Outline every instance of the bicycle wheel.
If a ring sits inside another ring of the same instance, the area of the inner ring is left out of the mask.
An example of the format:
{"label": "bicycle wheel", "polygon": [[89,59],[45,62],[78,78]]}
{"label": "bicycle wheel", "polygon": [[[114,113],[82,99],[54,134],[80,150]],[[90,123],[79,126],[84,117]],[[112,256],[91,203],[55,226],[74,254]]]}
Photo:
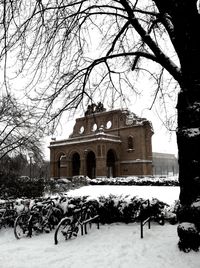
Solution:
{"label": "bicycle wheel", "polygon": [[73,227],[72,229],[71,219],[69,218],[63,218],[59,223],[56,228],[54,236],[54,240],[55,244],[58,244],[58,241],[64,241],[70,239],[72,237]]}
{"label": "bicycle wheel", "polygon": [[10,210],[8,210],[7,213],[7,225],[10,227],[14,227],[14,223],[16,218],[17,218],[18,215],[16,210],[12,209]]}
{"label": "bicycle wheel", "polygon": [[29,216],[25,214],[21,214],[23,215],[19,215],[16,219],[14,223],[14,234],[17,239],[19,239],[23,237],[27,237],[29,235],[29,231],[28,224]]}
{"label": "bicycle wheel", "polygon": [[48,220],[52,231],[52,229],[56,229],[55,228],[59,223],[61,220],[63,216],[63,213],[61,209],[59,208],[53,208]]}
{"label": "bicycle wheel", "polygon": [[3,219],[4,221],[3,217],[3,213],[0,212],[0,230],[2,228],[3,224]]}
{"label": "bicycle wheel", "polygon": [[28,227],[29,231],[29,236],[31,237],[33,235],[38,235],[38,234],[43,232],[43,219],[41,215],[42,214],[35,212],[37,213],[33,213],[30,218],[29,221]]}

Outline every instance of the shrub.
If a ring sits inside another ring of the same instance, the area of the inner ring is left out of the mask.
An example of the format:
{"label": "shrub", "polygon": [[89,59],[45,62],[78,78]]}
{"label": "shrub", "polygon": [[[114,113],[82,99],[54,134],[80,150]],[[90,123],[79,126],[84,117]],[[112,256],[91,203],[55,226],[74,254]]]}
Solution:
{"label": "shrub", "polygon": [[137,177],[133,176],[131,177],[126,177],[108,178],[104,177],[93,179],[91,179],[89,183],[92,185],[131,185],[150,186],[177,186],[179,185],[178,178],[176,177],[157,177],[149,176],[145,177],[141,176]]}
{"label": "shrub", "polygon": [[54,178],[47,179],[45,187],[44,192],[49,194],[60,193],[66,192],[72,189],[76,189],[89,184],[89,180],[91,180],[86,176],[76,176],[72,177]]}
{"label": "shrub", "polygon": [[[150,206],[147,206],[146,200],[137,197],[129,198],[129,196],[124,196],[126,197],[120,196],[111,195],[107,197],[102,196],[97,199],[91,199],[87,196],[74,197],[62,196],[58,196],[55,200],[55,196],[54,198],[56,206],[63,209],[63,215],[66,216],[72,215],[75,208],[79,207],[87,201],[95,207],[100,217],[100,221],[102,224],[106,224],[117,222],[122,222],[127,223],[134,222],[139,220],[144,219],[150,215],[154,217],[155,220],[160,220],[161,215],[163,220],[166,215],[165,211],[167,204],[164,203],[154,198],[149,202]],[[34,203],[34,199],[31,199],[32,203]]]}
{"label": "shrub", "polygon": [[178,235],[180,239],[178,245],[180,250],[185,251],[183,252],[188,252],[191,250],[198,251],[200,246],[200,235],[196,227],[193,223],[185,222],[181,222],[183,223],[179,224],[177,229]]}
{"label": "shrub", "polygon": [[11,196],[15,198],[20,197],[25,197],[29,198],[33,197],[33,198],[44,195],[43,194],[44,188],[44,179],[40,178],[28,179],[24,180],[24,178],[17,177],[11,176],[13,177],[7,176],[1,176],[0,179],[0,186],[1,198],[6,198]]}

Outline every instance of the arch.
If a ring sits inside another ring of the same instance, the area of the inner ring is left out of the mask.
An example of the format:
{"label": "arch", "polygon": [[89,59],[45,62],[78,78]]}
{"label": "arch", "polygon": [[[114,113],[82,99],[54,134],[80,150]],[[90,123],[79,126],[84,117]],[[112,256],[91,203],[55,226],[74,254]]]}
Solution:
{"label": "arch", "polygon": [[114,150],[113,149],[109,149],[107,153],[106,166],[107,164],[107,177],[116,177],[116,154]]}
{"label": "arch", "polygon": [[80,157],[79,153],[75,152],[75,154],[74,152],[71,158],[72,170],[72,176],[75,176],[80,175]]}
{"label": "arch", "polygon": [[96,157],[94,152],[93,151],[89,151],[87,154],[86,159],[86,173],[89,178],[92,179],[96,177]]}
{"label": "arch", "polygon": [[61,169],[65,167],[66,159],[66,155],[62,152],[61,152],[57,155],[56,160],[57,158],[56,165],[56,177],[60,178],[62,176],[62,172]]}

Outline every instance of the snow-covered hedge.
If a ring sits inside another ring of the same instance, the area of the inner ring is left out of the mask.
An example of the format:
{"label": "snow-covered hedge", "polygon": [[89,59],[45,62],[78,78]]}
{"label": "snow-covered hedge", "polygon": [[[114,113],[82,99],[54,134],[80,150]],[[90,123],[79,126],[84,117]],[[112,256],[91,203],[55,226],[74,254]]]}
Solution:
{"label": "snow-covered hedge", "polygon": [[48,180],[46,182],[44,190],[45,193],[52,193],[50,194],[57,193],[66,192],[72,189],[75,189],[79,188],[83,186],[89,185],[90,179],[86,176],[72,176],[74,177],[65,178],[67,177],[55,178],[51,178]]}
{"label": "snow-covered hedge", "polygon": [[[171,207],[167,204],[162,202],[155,198],[151,199],[148,206],[146,200],[138,197],[120,196],[111,195],[107,197],[101,196],[96,199],[92,199],[86,196],[82,197],[75,197],[61,196],[53,197],[54,202],[56,207],[62,208],[63,212],[63,216],[67,216],[72,214],[75,208],[79,207],[87,201],[95,207],[100,217],[100,222],[104,224],[106,223],[121,222],[130,223],[141,219],[145,219],[149,215],[153,215],[155,220],[162,223],[162,219],[168,220],[169,222],[173,224],[177,222],[176,211],[177,213],[178,202],[175,202]],[[35,199],[23,199],[19,198],[14,201],[14,206],[19,214],[28,206],[27,205],[31,208],[36,201]],[[0,199],[0,206],[2,206],[6,200]],[[40,198],[40,203],[42,200]]]}
{"label": "snow-covered hedge", "polygon": [[[82,197],[69,197],[65,196],[53,198],[55,205],[63,209],[64,216],[73,214],[73,210],[88,201],[96,208],[100,217],[100,223],[126,222],[125,223],[133,222],[147,216],[148,213],[154,216],[157,221],[163,218],[173,224],[177,222],[177,218],[176,215],[178,203],[176,202],[171,206],[158,200],[159,199],[154,198],[150,200],[150,207],[147,206],[147,202],[143,199],[138,197],[120,196],[111,195],[107,197],[101,196],[96,199],[92,199],[86,196]],[[16,200],[17,207],[19,212],[23,207],[23,202],[28,203],[21,199]],[[30,207],[34,202],[34,200],[31,200]]]}
{"label": "snow-covered hedge", "polygon": [[168,204],[162,202],[155,198],[149,199],[149,207],[147,201],[136,196],[131,198],[128,196],[124,197],[120,196],[111,195],[107,197],[102,196],[98,198],[98,205],[99,205],[98,209],[100,217],[100,222],[102,223],[123,222],[127,223],[132,222],[139,220],[144,219],[150,215],[154,217],[155,220],[161,223],[163,219],[167,220],[173,224],[177,222],[176,212],[177,202],[170,207]]}
{"label": "snow-covered hedge", "polygon": [[113,178],[101,177],[94,179],[89,180],[89,183],[92,185],[138,185],[161,186],[177,186],[179,185],[178,178],[177,176],[165,177],[166,176],[159,177],[149,176],[145,177],[141,176],[132,176],[128,177],[119,177]]}

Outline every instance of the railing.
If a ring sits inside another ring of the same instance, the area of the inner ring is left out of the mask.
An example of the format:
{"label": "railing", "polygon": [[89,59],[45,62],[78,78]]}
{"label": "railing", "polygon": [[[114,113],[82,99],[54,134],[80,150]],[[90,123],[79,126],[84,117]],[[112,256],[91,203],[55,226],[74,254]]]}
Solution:
{"label": "railing", "polygon": [[150,202],[149,200],[145,200],[141,205],[145,204],[146,203],[147,203],[147,207],[144,209],[145,208],[141,208],[141,216],[144,211],[148,213],[147,214],[146,216],[144,212],[145,218],[143,218],[145,219],[141,218],[140,225],[141,229],[140,227],[141,233],[141,238],[145,237],[144,236],[143,228],[146,223],[148,223],[148,229],[150,229],[151,225],[151,215],[149,214],[150,208]]}
{"label": "railing", "polygon": [[97,220],[96,225],[97,223],[97,229],[99,229],[99,216],[98,214],[96,215],[95,216],[84,221],[81,226],[81,235],[85,234],[83,233],[87,234],[87,226],[88,222],[90,225],[90,229],[91,227],[91,225],[94,220]]}

